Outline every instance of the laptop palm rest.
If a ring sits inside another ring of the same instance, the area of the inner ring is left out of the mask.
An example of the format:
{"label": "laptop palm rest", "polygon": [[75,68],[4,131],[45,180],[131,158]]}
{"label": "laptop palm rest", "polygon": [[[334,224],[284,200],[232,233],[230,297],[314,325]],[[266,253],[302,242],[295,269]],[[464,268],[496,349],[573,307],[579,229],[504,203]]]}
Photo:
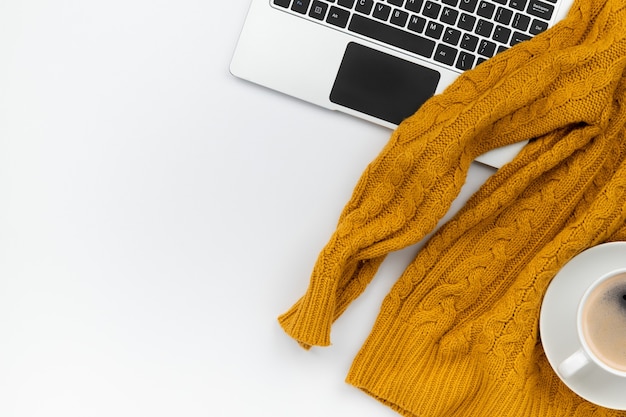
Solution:
{"label": "laptop palm rest", "polygon": [[330,100],[335,103],[386,121],[398,125],[403,120],[414,113],[424,102],[434,95],[440,78],[439,72],[364,46],[351,42],[347,47],[330,95]]}

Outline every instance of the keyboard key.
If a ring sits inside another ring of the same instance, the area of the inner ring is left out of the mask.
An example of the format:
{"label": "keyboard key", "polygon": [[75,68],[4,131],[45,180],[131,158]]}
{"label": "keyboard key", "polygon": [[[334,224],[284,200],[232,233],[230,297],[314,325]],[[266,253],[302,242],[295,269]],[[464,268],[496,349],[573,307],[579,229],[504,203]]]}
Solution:
{"label": "keyboard key", "polygon": [[472,13],[475,11],[478,1],[479,0],[461,0],[460,3],[460,9]]}
{"label": "keyboard key", "polygon": [[446,45],[440,44],[437,48],[434,56],[434,60],[448,65],[453,65],[455,61],[458,51],[455,49]]}
{"label": "keyboard key", "polygon": [[507,44],[511,35],[512,31],[508,28],[503,26],[497,25],[494,31],[494,33],[492,39],[502,43]]}
{"label": "keyboard key", "polygon": [[435,22],[429,22],[426,27],[425,34],[430,37],[435,39],[439,39],[441,36],[443,32],[444,27],[442,24]]}
{"label": "keyboard key", "polygon": [[317,0],[314,0],[309,13],[309,16],[314,18],[318,20],[324,20],[328,8],[328,4]]}
{"label": "keyboard key", "polygon": [[453,45],[457,45],[461,37],[462,33],[461,31],[451,28],[446,28],[444,31],[443,38],[443,42]]}
{"label": "keyboard key", "polygon": [[493,30],[494,24],[491,22],[481,19],[477,23],[475,33],[485,37],[490,37]]}
{"label": "keyboard key", "polygon": [[388,19],[391,13],[391,7],[385,4],[381,3],[377,3],[374,7],[373,17],[385,21]]}
{"label": "keyboard key", "polygon": [[419,13],[423,4],[423,0],[407,0],[405,6],[406,9],[413,12],[418,13]]}
{"label": "keyboard key", "polygon": [[492,0],[495,1],[497,3],[504,5],[508,4],[507,3],[507,0]]}
{"label": "keyboard key", "polygon": [[529,32],[534,35],[537,35],[545,31],[548,27],[548,23],[537,19],[534,19],[530,27]]}
{"label": "keyboard key", "polygon": [[420,33],[425,29],[426,21],[426,19],[415,15],[412,15],[409,21],[408,28],[408,29],[415,32]]}
{"label": "keyboard key", "polygon": [[449,5],[453,7],[456,7],[458,3],[458,0],[443,0],[443,3],[447,5]]}
{"label": "keyboard key", "polygon": [[523,41],[531,39],[531,36],[529,36],[519,32],[514,32],[511,39],[510,45],[513,46]]}
{"label": "keyboard key", "polygon": [[489,19],[491,19],[495,11],[495,7],[496,7],[493,3],[489,3],[485,1],[481,1],[478,7],[477,14],[482,17]]}
{"label": "keyboard key", "polygon": [[478,57],[477,61],[475,66],[477,66],[483,62],[485,62],[487,59],[486,58]]}
{"label": "keyboard key", "polygon": [[441,21],[447,24],[451,25],[455,25],[459,12],[456,10],[446,7],[445,7],[442,12],[440,18]]}
{"label": "keyboard key", "polygon": [[522,15],[524,14],[517,13],[514,18],[512,26],[516,29],[523,31],[527,30],[528,27],[531,19],[526,15]]}
{"label": "keyboard key", "polygon": [[475,56],[469,53],[464,51],[460,51],[459,56],[456,63],[456,68],[457,68],[461,70],[467,70],[471,69],[474,63],[475,57]]}
{"label": "keyboard key", "polygon": [[394,46],[429,58],[431,57],[435,48],[435,42],[420,36],[398,29],[377,21],[355,14],[352,18],[348,29],[354,32]]}
{"label": "keyboard key", "polygon": [[273,4],[286,8],[288,8],[290,4],[290,0],[274,0],[273,3]]}
{"label": "keyboard key", "polygon": [[496,13],[495,17],[495,21],[499,23],[507,25],[510,24],[513,14],[514,13],[510,10],[502,7],[499,7]]}
{"label": "keyboard key", "polygon": [[478,49],[477,53],[481,55],[487,57],[493,57],[495,54],[496,48],[496,44],[492,42],[485,40],[481,40]]}
{"label": "keyboard key", "polygon": [[342,28],[346,27],[350,16],[350,12],[344,9],[339,8],[334,6],[331,6],[328,16],[326,20],[329,24]]}
{"label": "keyboard key", "polygon": [[441,7],[440,5],[431,1],[427,1],[422,12],[422,14],[426,16],[431,18],[436,19],[438,18]]}
{"label": "keyboard key", "polygon": [[496,53],[498,54],[507,50],[508,48],[504,46],[500,45],[500,47],[499,45]]}
{"label": "keyboard key", "polygon": [[310,0],[294,0],[293,4],[291,8],[294,11],[299,13],[304,14],[308,11],[308,7],[310,4]]}
{"label": "keyboard key", "polygon": [[550,20],[554,11],[554,6],[545,2],[537,0],[531,0],[527,10],[528,13],[532,15],[546,20]]}
{"label": "keyboard key", "polygon": [[351,9],[354,7],[355,0],[338,0],[337,4],[340,6],[345,7]]}
{"label": "keyboard key", "polygon": [[467,34],[464,34],[462,38],[460,46],[464,49],[470,51],[474,52],[475,51],[478,44],[479,38],[475,36]]}
{"label": "keyboard key", "polygon": [[387,0],[387,2],[395,6],[401,7],[403,5],[404,1],[405,0]]}
{"label": "keyboard key", "polygon": [[524,10],[526,6],[527,2],[527,0],[510,0],[509,6],[517,10]]}
{"label": "keyboard key", "polygon": [[403,10],[395,9],[392,14],[390,22],[395,25],[402,27],[406,25],[408,18],[409,14]]}
{"label": "keyboard key", "polygon": [[373,0],[357,0],[356,8],[355,10],[361,13],[368,15],[371,13],[373,6]]}
{"label": "keyboard key", "polygon": [[476,21],[475,17],[468,14],[463,13],[461,15],[457,25],[458,27],[467,31],[472,31],[474,27]]}

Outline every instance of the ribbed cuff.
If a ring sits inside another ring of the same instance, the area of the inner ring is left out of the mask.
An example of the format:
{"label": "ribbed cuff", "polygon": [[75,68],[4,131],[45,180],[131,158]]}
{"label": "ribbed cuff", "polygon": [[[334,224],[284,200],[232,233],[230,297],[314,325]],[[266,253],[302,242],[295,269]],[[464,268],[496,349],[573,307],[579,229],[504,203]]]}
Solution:
{"label": "ribbed cuff", "polygon": [[307,349],[314,345],[321,346],[326,346],[330,345],[330,334],[335,308],[337,284],[329,279],[318,277],[318,279],[312,279],[306,294],[285,313],[278,318],[280,324],[286,333],[300,343],[301,346]]}
{"label": "ribbed cuff", "polygon": [[332,323],[341,315],[351,302],[363,292],[376,273],[385,256],[380,257],[359,263],[354,269],[348,269],[337,283],[332,278],[319,275],[319,270],[315,270],[308,289],[305,295],[285,313],[278,318],[279,322],[287,334],[298,341],[303,348],[308,349],[313,345],[324,346],[331,345],[330,336]]}

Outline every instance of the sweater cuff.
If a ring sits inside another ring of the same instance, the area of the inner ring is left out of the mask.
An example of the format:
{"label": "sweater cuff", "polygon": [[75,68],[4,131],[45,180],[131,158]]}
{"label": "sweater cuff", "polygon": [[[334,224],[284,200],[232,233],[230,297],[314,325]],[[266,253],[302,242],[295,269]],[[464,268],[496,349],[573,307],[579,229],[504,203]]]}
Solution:
{"label": "sweater cuff", "polygon": [[336,299],[337,283],[333,280],[322,277],[317,277],[317,279],[312,279],[306,294],[287,311],[278,318],[280,324],[286,333],[297,341],[303,347],[307,349],[314,345],[322,346],[326,346],[330,345],[330,331],[333,320]]}
{"label": "sweater cuff", "polygon": [[385,256],[359,262],[354,269],[348,268],[337,282],[329,277],[323,277],[315,270],[309,287],[305,295],[285,313],[279,317],[279,322],[287,334],[299,342],[303,348],[308,349],[313,345],[324,346],[330,345],[330,339],[331,325],[345,310],[353,300],[360,296],[375,275]]}

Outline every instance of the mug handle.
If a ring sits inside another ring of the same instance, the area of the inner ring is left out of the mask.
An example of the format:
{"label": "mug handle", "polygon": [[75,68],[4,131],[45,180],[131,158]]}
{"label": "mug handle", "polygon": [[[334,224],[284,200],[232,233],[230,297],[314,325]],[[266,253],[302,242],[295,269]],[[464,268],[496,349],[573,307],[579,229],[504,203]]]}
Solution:
{"label": "mug handle", "polygon": [[572,376],[579,371],[589,364],[591,360],[585,352],[581,349],[580,349],[571,355],[558,365],[558,370],[561,376],[566,379]]}

